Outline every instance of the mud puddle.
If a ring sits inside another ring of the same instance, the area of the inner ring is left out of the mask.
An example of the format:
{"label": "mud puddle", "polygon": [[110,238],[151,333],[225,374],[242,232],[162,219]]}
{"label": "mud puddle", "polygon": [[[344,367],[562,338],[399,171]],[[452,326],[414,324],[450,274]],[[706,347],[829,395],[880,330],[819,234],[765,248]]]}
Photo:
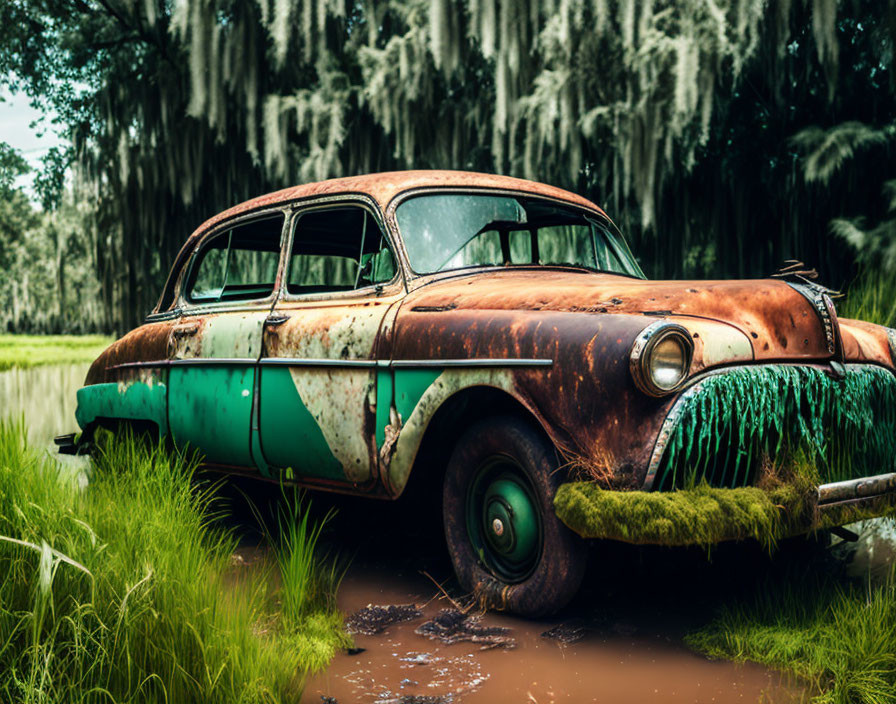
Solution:
{"label": "mud puddle", "polygon": [[[423,628],[452,605],[433,581],[438,582],[454,599],[463,600],[441,536],[440,516],[425,501],[385,502],[314,495],[312,505],[321,514],[336,503],[340,513],[328,527],[324,549],[351,562],[336,599],[350,624],[353,616],[370,605],[387,609],[368,613],[354,635],[356,651],[338,653],[328,669],[309,678],[302,697],[303,704],[436,704],[601,702],[608,704],[761,702],[779,704],[808,701],[812,694],[784,676],[757,665],[710,661],[684,647],[683,638],[711,620],[721,607],[751,594],[797,560],[808,569],[871,575],[892,565],[896,535],[893,522],[876,522],[856,529],[861,535],[859,542],[840,545],[835,551],[803,540],[782,544],[772,557],[757,544],[721,545],[711,551],[628,546],[616,543],[592,544],[584,586],[572,604],[553,619],[531,620],[493,613],[486,614],[473,626],[498,635],[496,644],[463,641],[448,645],[428,635],[457,632],[452,619]],[[399,621],[377,632],[382,615],[400,616]],[[254,495],[258,506],[270,499],[276,506],[276,493]],[[229,507],[238,511],[241,500],[239,493]],[[506,634],[513,643],[500,642]]]}
{"label": "mud puddle", "polygon": [[350,616],[370,605],[418,605],[422,616],[393,624],[380,634],[354,636],[359,653],[339,653],[328,670],[309,679],[301,702],[419,704],[509,702],[535,703],[568,702],[609,702],[613,704],[641,704],[645,702],[754,702],[762,700],[777,703],[801,702],[801,691],[787,687],[779,676],[758,666],[711,662],[686,650],[671,638],[639,633],[637,626],[621,622],[595,623],[576,618],[535,621],[488,613],[478,623],[485,628],[506,628],[513,645],[487,648],[473,641],[444,645],[415,631],[451,606],[429,579],[411,571],[399,573],[369,565],[357,564],[348,572],[338,595],[339,608]]}

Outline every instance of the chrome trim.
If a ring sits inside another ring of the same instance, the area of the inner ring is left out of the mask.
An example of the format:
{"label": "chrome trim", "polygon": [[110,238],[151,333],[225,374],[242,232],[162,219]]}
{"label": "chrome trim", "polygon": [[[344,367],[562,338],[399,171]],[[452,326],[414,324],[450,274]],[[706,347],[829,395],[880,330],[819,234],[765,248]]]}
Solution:
{"label": "chrome trim", "polygon": [[141,362],[132,362],[113,365],[105,369],[112,370],[130,368],[158,368],[170,366],[230,366],[253,365],[257,362],[257,358],[203,358],[171,359]]}
{"label": "chrome trim", "polygon": [[350,367],[373,368],[378,366],[376,360],[350,359],[301,358],[273,357],[259,359],[259,364],[269,366],[303,366],[326,367]]}
{"label": "chrome trim", "polygon": [[818,486],[818,501],[820,506],[831,503],[870,498],[889,493],[896,492],[896,472],[826,484]]}
{"label": "chrome trim", "polygon": [[[632,346],[630,353],[630,369],[633,379],[640,390],[651,397],[662,397],[670,395],[682,388],[687,382],[691,364],[693,360],[694,344],[689,331],[681,325],[663,320],[649,324],[638,336]],[[653,382],[648,367],[651,352],[656,345],[665,338],[672,335],[677,335],[685,341],[685,349],[686,353],[685,370],[682,378],[676,386],[669,389],[662,389]]]}
{"label": "chrome trim", "polygon": [[264,357],[259,360],[252,358],[197,358],[124,363],[107,367],[107,370],[130,368],[155,368],[169,366],[216,366],[258,364],[269,366],[343,367],[364,368],[401,368],[514,367],[549,367],[553,365],[553,359],[505,358],[486,358],[431,360],[391,360],[342,359],[273,357]]}
{"label": "chrome trim", "polygon": [[198,358],[174,359],[169,361],[170,366],[221,366],[240,365],[255,364],[258,359],[254,358]]}
{"label": "chrome trim", "polygon": [[[642,490],[651,491],[653,487],[659,467],[673,431],[684,408],[691,397],[697,394],[706,380],[711,377],[738,369],[751,368],[766,368],[824,366],[817,364],[779,364],[741,365],[710,370],[690,380],[680,389],[681,393],[668,413],[657,437],[651,457]],[[844,365],[847,372],[865,369],[886,369],[878,365],[853,363]]]}
{"label": "chrome trim", "polygon": [[472,359],[413,360],[393,360],[390,365],[394,368],[429,368],[452,367],[549,367],[553,365],[553,359],[523,358],[474,358]]}
{"label": "chrome trim", "polygon": [[171,360],[164,360],[132,362],[118,364],[106,367],[107,372],[108,371],[120,369],[139,368],[156,368],[169,366]]}

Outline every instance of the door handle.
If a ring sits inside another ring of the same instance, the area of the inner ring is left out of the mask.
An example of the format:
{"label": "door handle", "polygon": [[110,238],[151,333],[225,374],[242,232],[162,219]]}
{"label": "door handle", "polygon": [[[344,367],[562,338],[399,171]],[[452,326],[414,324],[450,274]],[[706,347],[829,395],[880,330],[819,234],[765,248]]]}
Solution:
{"label": "door handle", "polygon": [[290,319],[290,317],[286,315],[275,315],[273,316],[269,316],[265,321],[265,325],[273,327],[281,325]]}
{"label": "door handle", "polygon": [[180,338],[193,335],[199,330],[200,324],[199,322],[194,322],[185,324],[175,325],[172,329],[172,335],[176,338]]}

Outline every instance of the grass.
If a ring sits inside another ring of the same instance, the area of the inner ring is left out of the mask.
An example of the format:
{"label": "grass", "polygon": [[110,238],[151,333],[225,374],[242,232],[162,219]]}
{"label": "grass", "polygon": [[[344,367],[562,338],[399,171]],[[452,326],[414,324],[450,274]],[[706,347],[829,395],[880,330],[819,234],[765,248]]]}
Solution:
{"label": "grass", "polygon": [[277,535],[272,534],[262,516],[250,501],[250,506],[268,540],[272,544],[282,586],[280,612],[284,622],[294,627],[299,627],[309,614],[309,608],[315,609],[321,605],[327,605],[331,611],[336,611],[335,596],[346,569],[338,560],[325,558],[320,555],[319,542],[324,529],[335,515],[335,510],[330,509],[319,522],[311,519],[311,503],[302,490],[294,487],[282,487],[282,500],[278,506],[276,521],[278,531]]}
{"label": "grass", "polygon": [[868,269],[849,286],[845,298],[837,302],[837,312],[840,317],[862,320],[890,327],[896,327],[896,275],[877,269]]}
{"label": "grass", "polygon": [[819,570],[791,569],[784,574],[752,589],[750,596],[724,606],[716,619],[704,628],[685,639],[690,646],[712,657],[755,662],[791,673],[817,693],[813,700],[818,704],[891,704],[896,701],[896,571],[881,583],[846,581],[838,575]]}
{"label": "grass", "polygon": [[100,335],[26,335],[0,334],[0,372],[13,368],[27,368],[51,364],[90,363],[112,342],[112,338]]}
{"label": "grass", "polygon": [[214,524],[216,505],[213,489],[194,482],[194,465],[179,456],[129,440],[109,442],[97,455],[86,488],[51,460],[26,446],[24,422],[0,421],[0,701],[27,702],[272,702],[297,700],[307,671],[325,667],[337,649],[348,644],[332,601],[308,590],[288,619],[277,608],[282,596],[272,589],[268,573],[253,571],[236,572],[230,561],[237,539]]}

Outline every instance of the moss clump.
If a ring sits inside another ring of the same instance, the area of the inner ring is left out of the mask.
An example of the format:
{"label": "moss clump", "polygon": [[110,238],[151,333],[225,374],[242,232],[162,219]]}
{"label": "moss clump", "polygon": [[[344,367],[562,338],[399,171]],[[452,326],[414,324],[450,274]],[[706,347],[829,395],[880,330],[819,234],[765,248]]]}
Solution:
{"label": "moss clump", "polygon": [[669,492],[609,491],[592,482],[575,482],[562,485],[555,496],[554,505],[556,515],[575,532],[586,538],[608,539],[631,543],[676,546],[700,545],[707,546],[724,541],[754,539],[771,548],[781,538],[813,530],[828,528],[874,517],[896,515],[896,497],[888,495],[859,506],[847,505],[818,510],[814,479],[807,464],[792,465],[785,475],[769,471],[764,474],[761,486],[731,489],[715,488],[703,483],[691,488]]}
{"label": "moss clump", "polygon": [[587,538],[611,539],[636,544],[657,544],[673,546],[710,545],[723,541],[753,538],[770,544],[784,535],[785,527],[794,522],[794,514],[800,511],[802,501],[796,494],[776,497],[770,492],[757,488],[718,489],[702,483],[694,488],[670,492],[606,491],[593,483],[579,482],[562,485],[554,500],[555,512],[562,521],[578,534]]}
{"label": "moss clump", "polygon": [[816,522],[818,473],[803,449],[790,453],[778,464],[766,463],[761,472],[759,486],[729,489],[712,487],[705,482],[683,489],[669,492],[609,491],[592,482],[567,483],[559,489],[554,502],[555,512],[564,523],[583,537],[609,539],[638,544],[656,544],[674,546],[700,545],[706,546],[729,540],[755,539],[770,547],[781,538],[811,529]]}

